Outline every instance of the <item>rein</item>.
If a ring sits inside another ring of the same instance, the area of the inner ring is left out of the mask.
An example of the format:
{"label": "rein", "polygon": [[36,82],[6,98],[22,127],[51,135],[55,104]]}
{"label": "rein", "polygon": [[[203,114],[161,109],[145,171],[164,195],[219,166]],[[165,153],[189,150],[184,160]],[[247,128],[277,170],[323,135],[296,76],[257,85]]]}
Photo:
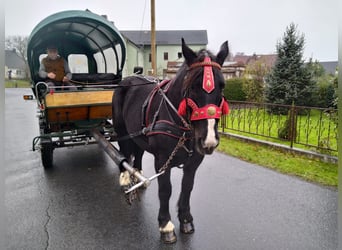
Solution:
{"label": "rein", "polygon": [[[111,84],[115,83],[114,81],[111,80],[107,81],[106,81],[91,83],[96,85],[107,84]],[[74,80],[70,79],[72,80],[69,80],[69,82],[80,85],[86,85],[90,84],[87,82],[83,82]]]}
{"label": "rein", "polygon": [[[116,81],[107,81],[90,83],[86,82],[82,82],[73,80],[69,80],[70,83],[75,83],[73,84],[81,85],[87,87],[95,87],[93,88],[99,87],[103,87],[120,88],[126,87],[128,86],[123,86],[117,83],[114,82]],[[148,82],[137,84],[131,84],[130,87],[146,85],[155,84],[157,83],[155,81],[151,81],[146,78],[145,79],[149,81]]]}

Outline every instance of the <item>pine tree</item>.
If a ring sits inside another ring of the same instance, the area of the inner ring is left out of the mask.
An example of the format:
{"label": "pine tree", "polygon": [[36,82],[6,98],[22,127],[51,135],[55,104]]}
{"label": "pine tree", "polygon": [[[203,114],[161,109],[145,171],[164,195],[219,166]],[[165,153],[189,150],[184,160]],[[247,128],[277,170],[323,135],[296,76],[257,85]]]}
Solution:
{"label": "pine tree", "polygon": [[315,85],[310,72],[304,65],[304,60],[302,59],[305,40],[303,35],[298,34],[296,25],[292,23],[286,28],[282,41],[278,42],[276,47],[278,56],[274,66],[271,71],[266,77],[266,86],[265,95],[266,101],[270,103],[292,105],[290,104],[309,106],[312,104],[312,95]]}

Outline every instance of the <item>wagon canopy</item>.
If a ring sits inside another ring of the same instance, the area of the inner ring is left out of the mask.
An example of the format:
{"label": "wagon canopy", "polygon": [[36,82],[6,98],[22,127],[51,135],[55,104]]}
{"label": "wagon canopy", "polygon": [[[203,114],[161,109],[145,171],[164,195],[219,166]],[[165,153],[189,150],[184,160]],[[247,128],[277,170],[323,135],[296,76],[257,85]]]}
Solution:
{"label": "wagon canopy", "polygon": [[[41,55],[46,53],[47,46],[51,44],[57,46],[60,55],[67,59],[69,55],[84,55],[87,59],[87,73],[114,73],[119,78],[121,78],[126,55],[126,48],[124,39],[113,23],[107,20],[106,17],[95,14],[89,11],[74,10],[63,11],[49,16],[42,20],[33,30],[30,35],[28,40],[27,53],[28,63],[30,68],[31,78],[34,83],[39,80],[38,72],[40,63]],[[101,61],[101,66],[98,65]]]}

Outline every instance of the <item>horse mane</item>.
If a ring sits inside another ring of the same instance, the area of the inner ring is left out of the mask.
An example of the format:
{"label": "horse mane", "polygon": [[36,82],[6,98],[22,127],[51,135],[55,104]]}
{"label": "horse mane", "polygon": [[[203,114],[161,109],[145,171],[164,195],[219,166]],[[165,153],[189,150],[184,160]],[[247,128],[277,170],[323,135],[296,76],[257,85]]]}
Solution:
{"label": "horse mane", "polygon": [[[199,78],[203,72],[203,68],[201,67],[197,67],[190,70],[189,71],[189,66],[186,61],[184,61],[177,75],[175,76],[181,77],[182,81],[183,79],[183,84],[182,91],[189,89],[194,80],[195,79]],[[206,56],[210,56],[211,60],[215,60],[216,58],[211,52],[205,49],[202,49],[197,52],[197,57],[192,63],[202,62]],[[185,79],[185,75],[187,76]]]}

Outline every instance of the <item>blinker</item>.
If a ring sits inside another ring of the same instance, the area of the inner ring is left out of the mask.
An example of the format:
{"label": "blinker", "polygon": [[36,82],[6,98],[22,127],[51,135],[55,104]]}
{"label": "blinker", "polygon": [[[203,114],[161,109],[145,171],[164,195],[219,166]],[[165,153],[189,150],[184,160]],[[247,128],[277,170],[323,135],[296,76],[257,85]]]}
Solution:
{"label": "blinker", "polygon": [[33,95],[23,95],[23,99],[26,100],[33,100]]}

